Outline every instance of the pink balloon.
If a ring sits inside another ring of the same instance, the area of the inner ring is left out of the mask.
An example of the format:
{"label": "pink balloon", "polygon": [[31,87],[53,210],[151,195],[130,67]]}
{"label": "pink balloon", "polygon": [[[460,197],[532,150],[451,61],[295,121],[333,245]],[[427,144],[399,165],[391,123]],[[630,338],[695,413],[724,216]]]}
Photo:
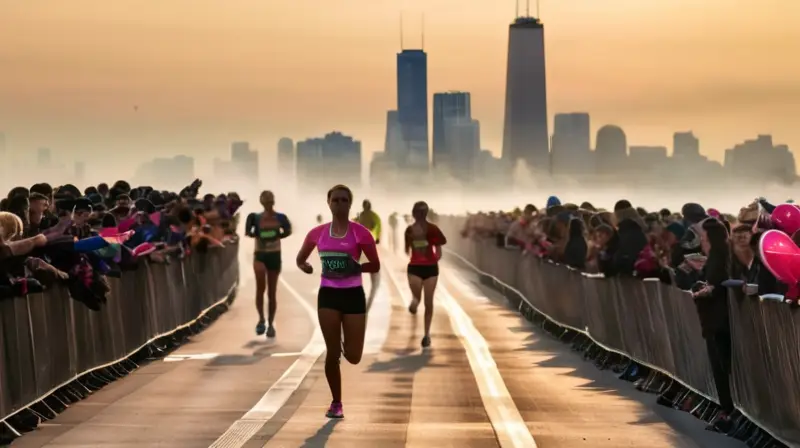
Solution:
{"label": "pink balloon", "polygon": [[773,223],[777,229],[781,230],[790,235],[794,234],[798,230],[800,230],[800,209],[796,204],[779,204],[770,215]]}
{"label": "pink balloon", "polygon": [[786,233],[778,230],[768,230],[761,238],[759,244],[759,248],[761,259],[770,272],[780,281],[790,286],[797,285],[800,281],[800,249]]}

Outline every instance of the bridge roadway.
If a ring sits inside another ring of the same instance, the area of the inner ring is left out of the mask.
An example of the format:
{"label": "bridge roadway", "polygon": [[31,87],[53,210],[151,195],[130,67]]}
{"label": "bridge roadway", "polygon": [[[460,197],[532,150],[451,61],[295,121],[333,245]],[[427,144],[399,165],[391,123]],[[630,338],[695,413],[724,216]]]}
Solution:
{"label": "bridge roadway", "polygon": [[704,424],[687,414],[657,405],[654,396],[639,392],[610,373],[598,370],[564,345],[545,335],[505,306],[503,299],[479,284],[474,274],[446,264],[440,278],[430,350],[421,351],[422,311],[413,317],[405,309],[410,298],[405,283],[404,260],[384,252],[381,291],[370,312],[365,355],[360,365],[343,364],[345,420],[331,422],[323,416],[331,397],[324,377],[322,349],[314,320],[317,277],[300,274],[290,261],[295,250],[286,250],[283,281],[280,285],[276,339],[271,341],[254,335],[253,285],[248,251],[243,248],[242,283],[236,303],[217,322],[166,358],[149,364],[91,396],[12,444],[19,448],[58,447],[169,447],[173,448],[308,447],[539,447],[543,448],[680,447],[744,447],[743,443],[704,430]]}

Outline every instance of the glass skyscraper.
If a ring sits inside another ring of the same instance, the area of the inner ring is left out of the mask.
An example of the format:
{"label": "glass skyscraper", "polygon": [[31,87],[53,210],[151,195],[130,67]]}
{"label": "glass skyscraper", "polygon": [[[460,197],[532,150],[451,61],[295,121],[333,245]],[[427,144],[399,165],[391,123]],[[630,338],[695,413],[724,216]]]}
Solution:
{"label": "glass skyscraper", "polygon": [[421,49],[403,49],[397,56],[397,115],[405,151],[405,156],[401,163],[410,168],[427,170],[429,162],[428,137],[427,58],[427,54]]}

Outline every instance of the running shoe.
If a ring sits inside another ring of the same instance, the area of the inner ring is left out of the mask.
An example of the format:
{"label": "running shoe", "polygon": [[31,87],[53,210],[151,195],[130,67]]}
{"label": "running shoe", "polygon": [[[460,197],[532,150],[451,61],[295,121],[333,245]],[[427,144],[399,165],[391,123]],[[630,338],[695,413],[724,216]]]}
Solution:
{"label": "running shoe", "polygon": [[326,417],[334,419],[340,419],[344,418],[343,410],[343,406],[341,402],[332,402],[327,412],[326,413]]}
{"label": "running shoe", "polygon": [[276,336],[276,332],[275,328],[271,325],[267,328],[266,335],[269,338],[273,338]]}
{"label": "running shoe", "polygon": [[430,347],[431,343],[431,339],[430,336],[424,336],[422,339],[421,344],[422,348],[426,348]]}
{"label": "running shoe", "polygon": [[417,311],[420,301],[415,299],[412,299],[412,301],[408,309],[411,314],[414,315],[418,312]]}
{"label": "running shoe", "polygon": [[264,334],[266,330],[266,326],[264,321],[259,321],[256,327],[256,333],[259,337],[260,336]]}

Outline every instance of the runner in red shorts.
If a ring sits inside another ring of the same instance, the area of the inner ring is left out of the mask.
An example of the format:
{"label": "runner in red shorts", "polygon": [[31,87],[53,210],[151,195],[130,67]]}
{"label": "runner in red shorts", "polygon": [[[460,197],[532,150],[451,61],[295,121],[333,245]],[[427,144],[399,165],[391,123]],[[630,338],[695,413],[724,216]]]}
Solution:
{"label": "runner in red shorts", "polygon": [[424,202],[420,201],[415,204],[412,211],[414,222],[408,226],[405,232],[405,252],[411,256],[407,271],[409,285],[414,299],[408,309],[414,315],[424,294],[425,314],[424,318],[425,326],[425,333],[421,343],[423,349],[431,345],[430,331],[433,315],[433,306],[434,294],[438,279],[439,271],[438,263],[442,255],[442,247],[446,242],[446,238],[437,226],[427,221],[429,206]]}

